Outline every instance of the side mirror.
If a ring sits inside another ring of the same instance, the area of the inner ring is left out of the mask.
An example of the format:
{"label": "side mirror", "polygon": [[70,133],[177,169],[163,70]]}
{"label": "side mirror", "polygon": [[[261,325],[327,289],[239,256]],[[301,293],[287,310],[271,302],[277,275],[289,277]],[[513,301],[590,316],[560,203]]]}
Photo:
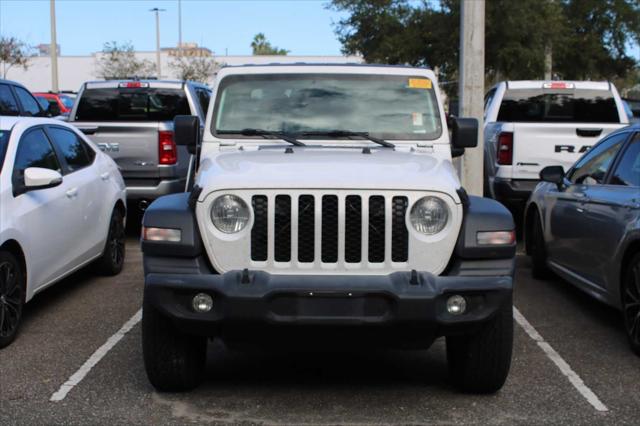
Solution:
{"label": "side mirror", "polygon": [[61,115],[61,110],[59,106],[56,102],[50,102],[48,105],[47,112],[48,116],[53,117],[55,117]]}
{"label": "side mirror", "polygon": [[24,170],[24,186],[25,192],[29,191],[54,187],[60,185],[63,179],[62,175],[57,171],[54,170],[36,167],[31,167]]}
{"label": "side mirror", "polygon": [[465,148],[472,148],[477,146],[478,142],[478,120],[474,118],[456,118],[458,117],[452,119],[452,138],[451,136],[452,154],[455,156],[459,156],[463,154]]}
{"label": "side mirror", "polygon": [[197,116],[179,115],[174,118],[174,140],[177,146],[186,146],[189,153],[195,154],[199,142],[200,134],[200,122]]}
{"label": "side mirror", "polygon": [[565,174],[564,170],[562,166],[547,166],[541,170],[539,175],[541,180],[545,182],[549,182],[554,183],[559,187],[564,184]]}

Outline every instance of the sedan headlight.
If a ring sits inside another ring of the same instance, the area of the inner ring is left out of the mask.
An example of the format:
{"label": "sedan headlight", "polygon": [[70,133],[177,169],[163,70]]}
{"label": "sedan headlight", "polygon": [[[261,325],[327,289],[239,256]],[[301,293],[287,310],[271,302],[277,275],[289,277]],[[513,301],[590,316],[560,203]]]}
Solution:
{"label": "sedan headlight", "polygon": [[436,197],[428,196],[420,199],[412,206],[410,213],[410,221],[415,230],[420,233],[427,235],[433,235],[443,230],[447,223],[449,215],[449,210],[445,202]]}
{"label": "sedan headlight", "polygon": [[230,234],[240,232],[247,224],[249,220],[249,210],[247,204],[240,198],[234,195],[227,194],[220,196],[214,200],[211,210],[211,219],[215,227],[222,232]]}

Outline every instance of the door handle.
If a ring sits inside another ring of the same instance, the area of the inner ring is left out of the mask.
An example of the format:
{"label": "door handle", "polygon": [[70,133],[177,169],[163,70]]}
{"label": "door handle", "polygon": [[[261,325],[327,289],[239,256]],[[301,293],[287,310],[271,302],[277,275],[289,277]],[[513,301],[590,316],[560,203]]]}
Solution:
{"label": "door handle", "polygon": [[66,191],[66,196],[71,199],[75,198],[77,196],[78,190],[77,188],[73,188]]}
{"label": "door handle", "polygon": [[108,180],[110,175],[109,172],[105,172],[100,175],[101,179],[104,181]]}
{"label": "door handle", "polygon": [[596,137],[600,135],[604,129],[600,128],[576,128],[576,133],[578,136],[585,137]]}
{"label": "door handle", "polygon": [[79,130],[84,134],[88,135],[92,135],[96,133],[98,129],[98,127],[83,127],[85,128],[79,127],[78,130]]}

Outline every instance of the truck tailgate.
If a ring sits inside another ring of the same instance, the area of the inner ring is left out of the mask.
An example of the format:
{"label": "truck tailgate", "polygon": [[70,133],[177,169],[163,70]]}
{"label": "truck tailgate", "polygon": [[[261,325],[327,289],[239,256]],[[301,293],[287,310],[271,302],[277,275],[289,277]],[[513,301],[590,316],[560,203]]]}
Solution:
{"label": "truck tailgate", "polygon": [[551,165],[561,165],[567,170],[591,147],[603,137],[617,129],[625,126],[624,124],[604,123],[513,123],[513,179],[539,179],[539,173],[542,168]]}
{"label": "truck tailgate", "polygon": [[161,124],[157,122],[74,122],[74,124],[105,152],[113,158],[120,168],[122,175],[126,178],[159,178],[158,159],[159,154],[158,141],[158,133],[161,128]]}

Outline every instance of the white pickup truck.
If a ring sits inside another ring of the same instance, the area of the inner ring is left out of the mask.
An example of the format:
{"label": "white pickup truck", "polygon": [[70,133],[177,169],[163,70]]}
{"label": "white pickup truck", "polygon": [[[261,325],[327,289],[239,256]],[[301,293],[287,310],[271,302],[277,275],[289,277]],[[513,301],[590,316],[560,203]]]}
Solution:
{"label": "white pickup truck", "polygon": [[505,81],[497,84],[485,95],[484,123],[485,159],[484,163],[485,187],[485,196],[489,196],[509,205],[517,205],[525,202],[539,181],[539,171],[547,165],[560,165],[567,169],[585,152],[602,137],[629,123],[622,101],[614,85],[608,82],[572,81]]}

